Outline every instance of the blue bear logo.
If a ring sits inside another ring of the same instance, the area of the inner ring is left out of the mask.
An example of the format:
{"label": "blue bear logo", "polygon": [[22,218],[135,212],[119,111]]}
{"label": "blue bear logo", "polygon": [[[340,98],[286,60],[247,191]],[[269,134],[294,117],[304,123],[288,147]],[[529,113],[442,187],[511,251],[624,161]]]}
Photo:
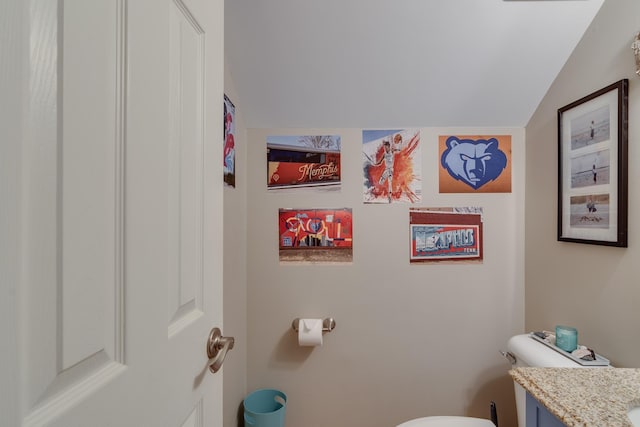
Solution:
{"label": "blue bear logo", "polygon": [[477,189],[489,182],[498,178],[507,165],[507,157],[504,152],[498,148],[498,142],[496,138],[474,140],[468,139],[459,139],[454,136],[447,138],[446,144],[447,148],[442,155],[441,160],[442,165],[454,179],[461,181],[473,188]]}

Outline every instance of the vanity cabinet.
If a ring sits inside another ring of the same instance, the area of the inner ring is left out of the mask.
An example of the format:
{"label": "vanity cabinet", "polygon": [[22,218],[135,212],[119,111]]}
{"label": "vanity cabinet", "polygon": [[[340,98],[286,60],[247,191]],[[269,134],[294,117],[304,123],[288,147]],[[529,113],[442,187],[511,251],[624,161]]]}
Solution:
{"label": "vanity cabinet", "polygon": [[526,427],[564,427],[566,426],[533,397],[527,392],[526,395]]}
{"label": "vanity cabinet", "polygon": [[[510,370],[511,377],[526,391],[525,426],[530,427],[564,427],[568,426],[605,427],[613,426],[630,427],[634,425],[628,417],[629,408],[637,406],[640,401],[640,368],[619,368],[605,367],[584,369],[541,367],[520,367]],[[636,425],[640,426],[640,421]]]}

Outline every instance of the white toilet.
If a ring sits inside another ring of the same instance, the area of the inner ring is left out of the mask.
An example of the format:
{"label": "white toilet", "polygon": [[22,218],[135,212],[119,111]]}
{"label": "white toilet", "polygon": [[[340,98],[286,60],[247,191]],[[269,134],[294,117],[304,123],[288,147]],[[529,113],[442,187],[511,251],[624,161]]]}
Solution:
{"label": "white toilet", "polygon": [[420,418],[408,421],[397,426],[398,427],[495,427],[491,421],[484,419],[468,417],[446,416],[433,416],[429,417]]}
{"label": "white toilet", "polygon": [[[522,334],[511,337],[507,344],[508,352],[503,354],[511,361],[513,368],[526,366],[535,367],[585,367],[532,338],[528,334]],[[396,427],[495,427],[491,420],[468,417],[446,416],[431,416],[412,420],[401,424]],[[516,404],[519,427],[525,427],[525,412],[526,392],[519,384],[514,383],[516,398]]]}

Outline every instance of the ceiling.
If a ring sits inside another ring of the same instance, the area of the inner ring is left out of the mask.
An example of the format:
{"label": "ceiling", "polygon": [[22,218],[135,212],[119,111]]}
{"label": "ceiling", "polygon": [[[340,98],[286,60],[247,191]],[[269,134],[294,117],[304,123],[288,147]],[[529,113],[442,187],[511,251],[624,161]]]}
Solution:
{"label": "ceiling", "polygon": [[225,55],[238,99],[233,99],[248,128],[376,128],[430,126],[495,126],[522,127],[526,125],[541,100],[605,0],[244,0],[225,0]]}

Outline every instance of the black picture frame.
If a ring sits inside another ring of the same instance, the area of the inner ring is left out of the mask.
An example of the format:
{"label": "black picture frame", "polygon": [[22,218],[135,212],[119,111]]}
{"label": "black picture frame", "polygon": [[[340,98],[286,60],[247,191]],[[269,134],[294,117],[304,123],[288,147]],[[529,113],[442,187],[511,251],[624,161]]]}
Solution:
{"label": "black picture frame", "polygon": [[558,109],[558,213],[557,236],[559,241],[622,247],[628,246],[628,79],[623,79]]}

